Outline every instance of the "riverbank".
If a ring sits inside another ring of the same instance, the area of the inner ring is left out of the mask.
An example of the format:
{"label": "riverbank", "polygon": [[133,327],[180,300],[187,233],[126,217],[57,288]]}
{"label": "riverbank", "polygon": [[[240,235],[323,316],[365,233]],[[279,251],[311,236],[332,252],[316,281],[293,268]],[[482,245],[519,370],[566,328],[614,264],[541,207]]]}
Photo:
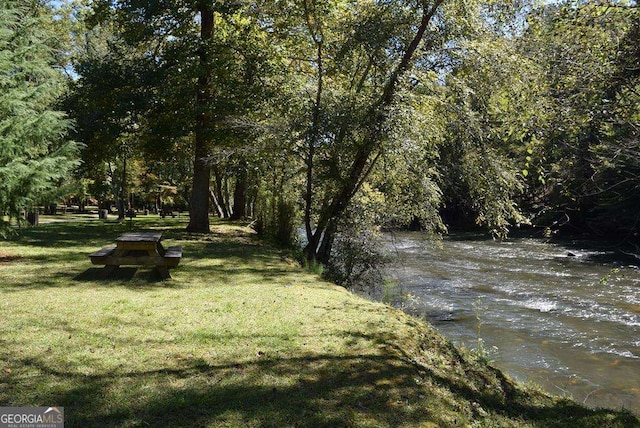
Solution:
{"label": "riverbank", "polygon": [[472,425],[509,426],[640,426],[640,420],[625,411],[595,410],[518,385],[498,371],[455,348],[433,328],[390,307],[362,299],[299,268],[287,255],[259,241],[247,228],[216,222],[209,237],[184,234],[185,219],[134,218],[133,229],[162,229],[167,245],[183,245],[185,257],[169,282],[162,282],[151,271],[125,268],[108,281],[101,278],[101,271],[90,265],[87,254],[114,241],[115,237],[128,230],[128,223],[89,221],[51,224],[25,230],[22,239],[4,244],[0,261],[0,331],[0,406],[63,405],[68,426],[461,426]]}

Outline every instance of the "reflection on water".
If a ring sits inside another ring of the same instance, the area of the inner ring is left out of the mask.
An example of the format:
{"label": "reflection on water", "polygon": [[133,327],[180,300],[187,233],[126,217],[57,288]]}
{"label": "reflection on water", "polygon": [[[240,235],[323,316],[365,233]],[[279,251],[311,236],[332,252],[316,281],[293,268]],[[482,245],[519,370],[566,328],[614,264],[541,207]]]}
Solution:
{"label": "reflection on water", "polygon": [[410,312],[425,317],[454,342],[475,349],[479,333],[487,349],[496,349],[491,355],[495,365],[519,380],[532,382],[557,395],[567,395],[590,406],[623,407],[640,413],[640,273],[637,267],[615,262],[611,253],[584,249],[571,244],[557,245],[534,239],[513,239],[502,242],[461,235],[448,238],[435,244],[418,233],[402,233],[387,236],[387,249],[398,257],[391,272],[409,297],[402,304]]}

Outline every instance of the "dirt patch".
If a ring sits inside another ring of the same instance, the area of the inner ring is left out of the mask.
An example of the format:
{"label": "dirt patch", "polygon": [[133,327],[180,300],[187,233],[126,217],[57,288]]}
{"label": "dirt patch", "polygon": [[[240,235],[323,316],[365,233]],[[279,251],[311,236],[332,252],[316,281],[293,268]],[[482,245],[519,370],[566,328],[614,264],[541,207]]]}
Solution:
{"label": "dirt patch", "polygon": [[2,251],[0,251],[0,264],[5,263],[9,263],[22,259],[23,257],[10,254],[6,252]]}
{"label": "dirt patch", "polygon": [[247,245],[255,245],[259,243],[257,232],[249,227],[240,225],[228,224],[223,225],[215,225],[211,226],[209,234],[194,234],[187,232],[182,233],[178,238],[181,239],[186,240],[210,242],[222,242],[229,241],[241,243]]}
{"label": "dirt patch", "polygon": [[226,225],[224,226],[211,226],[211,232],[215,235],[225,237],[241,238],[254,237],[258,234],[252,229],[248,227],[243,226],[231,225]]}

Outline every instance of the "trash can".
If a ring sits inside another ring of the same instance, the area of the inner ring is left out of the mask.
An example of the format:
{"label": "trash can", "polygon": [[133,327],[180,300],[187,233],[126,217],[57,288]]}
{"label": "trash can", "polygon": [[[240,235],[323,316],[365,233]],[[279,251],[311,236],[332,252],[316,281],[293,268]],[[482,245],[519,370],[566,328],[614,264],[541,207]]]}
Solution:
{"label": "trash can", "polygon": [[108,217],[108,210],[106,209],[103,209],[99,210],[99,219],[105,219],[105,221]]}

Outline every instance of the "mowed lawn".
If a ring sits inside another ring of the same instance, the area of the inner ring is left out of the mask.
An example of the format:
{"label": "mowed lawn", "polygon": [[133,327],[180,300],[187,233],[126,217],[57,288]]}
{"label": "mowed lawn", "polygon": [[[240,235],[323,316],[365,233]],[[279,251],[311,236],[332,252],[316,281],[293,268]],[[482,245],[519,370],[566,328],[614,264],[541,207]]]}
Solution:
{"label": "mowed lawn", "polygon": [[[610,410],[588,410],[568,400],[555,399],[516,384],[497,371],[463,354],[427,325],[385,305],[366,301],[302,269],[283,252],[259,241],[246,227],[222,222],[213,223],[211,235],[190,235],[185,232],[186,219],[134,218],[132,225],[98,220],[54,223],[24,230],[21,238],[0,244],[0,406],[65,406],[66,427],[106,426],[183,427],[384,426],[640,426],[632,414]],[[131,229],[136,230],[161,230],[165,245],[183,245],[181,266],[171,270],[173,280],[161,281],[158,274],[146,268],[123,268],[106,280],[100,267],[90,265],[88,255]]]}

